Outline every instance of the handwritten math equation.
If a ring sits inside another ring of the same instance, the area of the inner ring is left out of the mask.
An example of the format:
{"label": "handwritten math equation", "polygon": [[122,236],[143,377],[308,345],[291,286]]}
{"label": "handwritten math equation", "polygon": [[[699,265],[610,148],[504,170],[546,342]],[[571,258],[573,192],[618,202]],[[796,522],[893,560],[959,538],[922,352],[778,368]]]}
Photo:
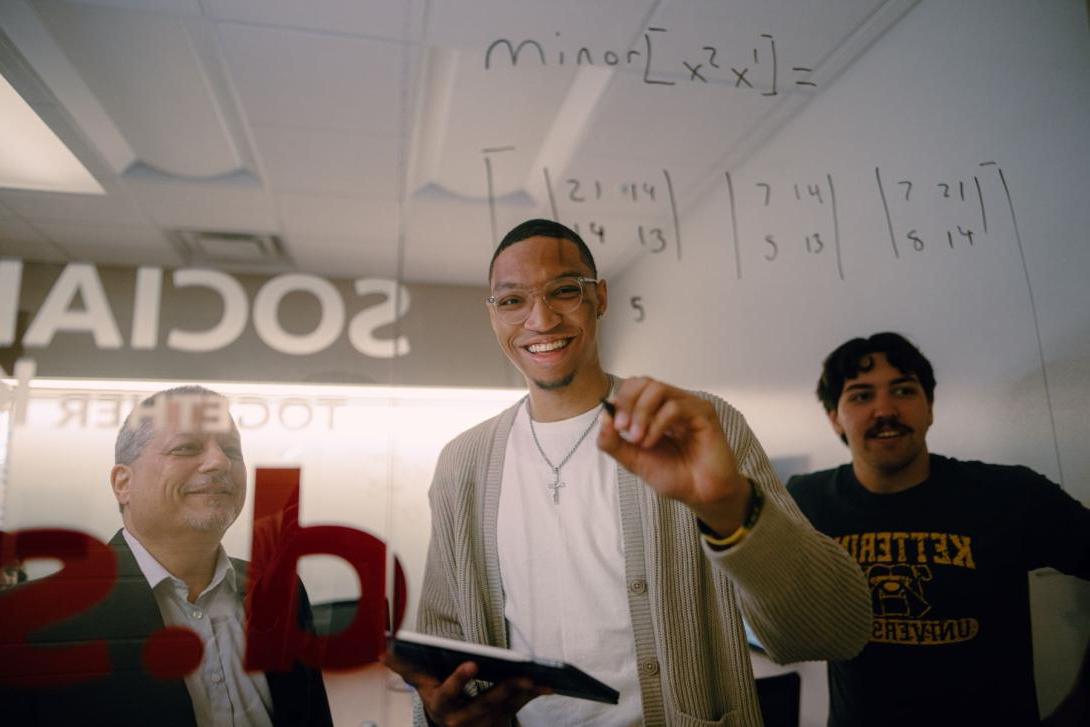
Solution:
{"label": "handwritten math equation", "polygon": [[[1012,218],[1014,213],[1004,172],[995,161],[982,162],[975,173],[961,177],[939,180],[925,180],[921,185],[914,179],[884,177],[880,167],[875,168],[876,184],[881,197],[893,253],[898,259],[903,251],[923,252],[930,246],[945,246],[951,249],[963,245],[972,246],[989,232],[988,212],[984,197],[984,185],[993,178],[999,182],[1005,195]],[[926,204],[929,209],[939,208],[943,214],[926,232],[918,225],[913,227],[906,214],[914,205]]]}
{"label": "handwritten math equation", "polygon": [[[885,246],[893,262],[920,255],[973,254],[988,247],[997,235],[1008,241],[1012,235],[1021,249],[1021,239],[1010,191],[1004,171],[995,161],[985,161],[959,174],[928,177],[875,166],[870,180],[854,179],[853,190],[872,188],[874,195],[850,201],[856,215],[863,204],[876,212],[880,211],[886,234]],[[727,171],[721,176],[722,192],[708,203],[725,205],[727,222],[717,243],[728,246],[737,281],[759,268],[804,265],[842,281],[847,279],[838,184],[832,173],[740,177]],[[685,250],[673,176],[667,168],[627,178],[559,174],[545,166],[540,171],[552,218],[571,227],[592,247],[621,246],[655,258],[682,263]],[[631,302],[638,322],[646,317],[645,305],[640,298]],[[493,201],[490,158],[485,157],[491,205]],[[878,229],[862,243],[870,246],[883,239]]]}
{"label": "handwritten math equation", "polygon": [[566,46],[558,31],[552,41],[540,41],[534,38],[524,38],[516,42],[507,38],[499,38],[490,43],[484,53],[484,67],[486,71],[501,68],[511,69],[532,64],[538,67],[558,66],[605,66],[640,71],[643,84],[661,86],[672,86],[683,83],[726,85],[731,88],[759,91],[762,96],[778,96],[784,82],[801,87],[816,87],[812,67],[800,65],[782,65],[774,36],[768,33],[761,33],[752,46],[741,50],[714,44],[705,45],[685,51],[685,57],[673,58],[669,62],[655,61],[655,49],[667,43],[668,29],[663,27],[647,27],[636,47],[623,50]]}
{"label": "handwritten math equation", "polygon": [[733,248],[736,279],[743,277],[743,250],[754,246],[740,234],[740,208],[753,218],[754,228],[761,230],[752,236],[758,239],[756,252],[766,264],[801,255],[814,260],[832,259],[839,279],[844,280],[835,184],[831,173],[821,177],[782,184],[759,180],[738,182],[729,171],[724,174],[730,212],[730,237]]}
{"label": "handwritten math equation", "polygon": [[[874,167],[874,201],[880,202],[893,259],[930,252],[974,249],[995,233],[989,223],[988,199],[999,199],[1014,226],[1015,241],[1021,244],[1010,193],[1003,171],[995,161],[981,162],[973,172],[944,178],[901,175]],[[836,184],[832,174],[775,184],[761,180],[738,181],[725,173],[737,280],[743,279],[743,261],[752,262],[756,248],[760,262],[771,264],[787,257],[829,258],[829,266],[841,281],[845,279]],[[740,221],[745,221],[748,234],[739,234]]]}
{"label": "handwritten math equation", "polygon": [[653,255],[671,251],[679,262],[682,258],[682,247],[676,202],[670,172],[664,169],[658,176],[641,179],[616,180],[612,182],[589,178],[569,177],[554,181],[547,167],[542,170],[553,219],[570,218],[572,228],[585,239],[605,244],[607,239],[606,222],[594,218],[591,204],[605,202],[631,204],[631,210],[640,221],[620,231],[619,237],[637,241],[641,249]]}

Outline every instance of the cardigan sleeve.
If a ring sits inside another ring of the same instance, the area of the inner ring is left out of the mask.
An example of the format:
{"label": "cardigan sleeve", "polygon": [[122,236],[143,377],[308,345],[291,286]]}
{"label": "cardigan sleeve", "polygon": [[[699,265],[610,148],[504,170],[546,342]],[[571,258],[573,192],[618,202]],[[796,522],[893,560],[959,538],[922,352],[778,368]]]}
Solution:
{"label": "cardigan sleeve", "polygon": [[716,551],[704,544],[705,553],[735,583],[743,615],[773,660],[780,663],[808,660],[839,660],[854,657],[864,646],[870,636],[872,613],[869,590],[860,567],[841,546],[812,527],[780,482],[762,448],[740,413],[721,399],[712,397],[740,470],[760,489],[765,501],[756,524],[742,541],[724,551]]}
{"label": "cardigan sleeve", "polygon": [[422,633],[460,640],[465,639],[457,614],[452,580],[455,576],[456,566],[453,521],[455,517],[451,499],[456,469],[452,461],[455,442],[450,442],[441,452],[429,492],[429,500],[431,515],[431,529],[420,599],[418,605],[416,630]]}

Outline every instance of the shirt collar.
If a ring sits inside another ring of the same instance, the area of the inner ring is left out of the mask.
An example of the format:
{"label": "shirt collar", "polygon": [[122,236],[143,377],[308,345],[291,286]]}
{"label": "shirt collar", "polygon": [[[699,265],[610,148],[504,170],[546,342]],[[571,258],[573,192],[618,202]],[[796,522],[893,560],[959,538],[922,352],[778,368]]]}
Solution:
{"label": "shirt collar", "polygon": [[[123,527],[122,534],[150,588],[154,591],[164,580],[170,580],[176,585],[185,585],[182,581],[167,570],[144,546],[136,537]],[[217,587],[222,581],[226,581],[227,585],[233,592],[237,592],[237,575],[233,564],[227,556],[221,544],[217,551],[217,561],[211,582],[205,590],[206,593]]]}

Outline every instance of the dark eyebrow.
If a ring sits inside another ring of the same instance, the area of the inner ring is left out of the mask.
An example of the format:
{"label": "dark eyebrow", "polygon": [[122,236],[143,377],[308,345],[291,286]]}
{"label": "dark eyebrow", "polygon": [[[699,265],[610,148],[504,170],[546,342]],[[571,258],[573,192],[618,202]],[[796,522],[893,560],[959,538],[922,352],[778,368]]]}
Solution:
{"label": "dark eyebrow", "polygon": [[[897,377],[889,382],[887,386],[894,386],[909,383],[920,384],[918,377],[913,374]],[[846,384],[843,391],[847,391],[861,389],[872,389],[877,387],[872,383],[861,383]]]}

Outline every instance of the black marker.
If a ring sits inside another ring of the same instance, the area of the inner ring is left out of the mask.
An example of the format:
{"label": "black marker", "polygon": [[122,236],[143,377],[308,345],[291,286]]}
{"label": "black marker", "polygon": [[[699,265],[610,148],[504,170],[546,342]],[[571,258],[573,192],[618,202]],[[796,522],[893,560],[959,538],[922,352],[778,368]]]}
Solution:
{"label": "black marker", "polygon": [[616,412],[616,405],[604,398],[600,400],[606,412],[612,417],[614,417]]}

